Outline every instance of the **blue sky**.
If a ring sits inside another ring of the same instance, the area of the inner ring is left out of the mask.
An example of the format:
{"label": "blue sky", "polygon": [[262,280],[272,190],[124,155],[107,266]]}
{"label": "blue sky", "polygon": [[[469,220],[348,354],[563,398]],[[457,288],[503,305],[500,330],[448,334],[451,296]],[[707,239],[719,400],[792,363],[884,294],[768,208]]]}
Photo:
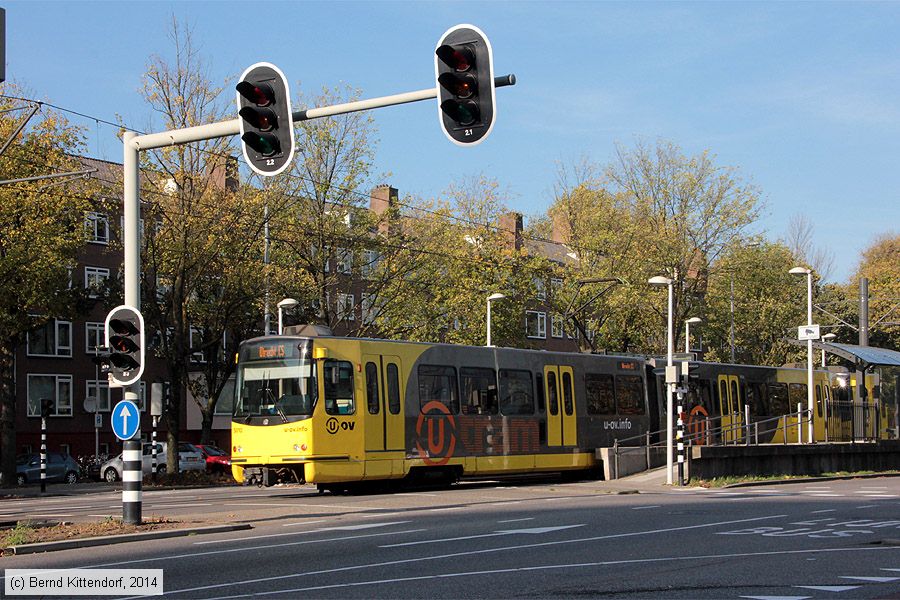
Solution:
{"label": "blue sky", "polygon": [[[497,90],[497,121],[490,138],[475,148],[456,148],[439,131],[435,101],[375,110],[379,142],[374,183],[389,182],[405,194],[433,196],[460,178],[481,174],[495,178],[509,191],[511,207],[528,215],[545,211],[551,202],[559,165],[586,159],[603,165],[613,158],[617,143],[629,148],[637,141],[671,140],[691,155],[709,149],[720,165],[738,166],[742,177],[760,188],[767,208],[760,227],[770,239],[782,238],[793,215],[802,213],[815,225],[816,243],[836,255],[831,280],[845,281],[855,269],[860,253],[879,235],[900,229],[900,2],[715,3],[509,2],[7,2],[7,78],[27,85],[30,96],[111,122],[118,113],[130,127],[153,130],[153,116],[137,94],[150,54],[171,55],[168,25],[173,15],[193,29],[195,43],[209,60],[213,80],[237,77],[249,64],[264,60],[279,65],[293,85],[310,92],[343,82],[360,89],[366,98],[433,87],[433,49],[442,32],[457,23],[474,23],[491,39],[496,74],[516,73],[518,85]],[[73,121],[88,127],[90,154],[110,160],[122,160],[114,128],[72,116]],[[253,23],[272,21],[270,40],[265,40]]]}

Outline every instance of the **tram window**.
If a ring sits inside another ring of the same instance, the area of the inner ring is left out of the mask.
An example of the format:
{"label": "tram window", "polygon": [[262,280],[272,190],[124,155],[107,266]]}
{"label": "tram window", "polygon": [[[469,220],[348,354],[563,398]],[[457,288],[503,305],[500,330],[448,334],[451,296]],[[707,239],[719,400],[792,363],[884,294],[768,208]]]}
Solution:
{"label": "tram window", "polygon": [[399,373],[397,365],[389,362],[386,369],[387,379],[387,387],[388,407],[391,414],[400,414],[400,396]]}
{"label": "tram window", "polygon": [[534,414],[534,403],[531,371],[520,370],[500,369],[499,374],[501,412],[506,415],[513,415]]}
{"label": "tram window", "polygon": [[574,414],[574,408],[572,384],[572,378],[570,373],[566,371],[562,373],[563,403],[566,416]]}
{"label": "tram window", "polygon": [[545,401],[544,385],[543,374],[539,373],[535,374],[537,397],[538,411],[543,414],[546,410]]}
{"label": "tram window", "polygon": [[615,396],[613,380],[613,376],[608,374],[585,374],[585,384],[587,400],[587,413],[594,415],[611,415],[615,414]]}
{"label": "tram window", "polygon": [[783,383],[769,383],[767,386],[770,410],[774,416],[786,415],[789,411],[789,397],[787,385]]}
{"label": "tram window", "polygon": [[714,413],[711,395],[711,381],[707,379],[702,379],[697,381],[697,391],[700,405],[704,407],[708,414]]}
{"label": "tram window", "polygon": [[719,402],[721,409],[723,413],[727,411],[729,406],[728,399],[728,394],[727,381],[724,379],[720,379],[719,384]]}
{"label": "tram window", "polygon": [[817,416],[822,417],[823,415],[823,409],[822,384],[815,384],[816,408]]}
{"label": "tram window", "polygon": [[768,415],[765,402],[764,393],[764,388],[761,383],[753,382],[746,385],[746,402],[750,409],[750,414],[753,416],[757,416]]}
{"label": "tram window", "polygon": [[732,402],[733,400],[736,410],[743,412],[742,406],[741,399],[739,395],[739,390],[738,385],[736,380],[732,378],[730,383]]}
{"label": "tram window", "polygon": [[789,401],[790,411],[796,410],[797,405],[801,404],[805,410],[807,402],[807,385],[798,383],[789,383]]}
{"label": "tram window", "polygon": [[631,415],[640,415],[645,413],[644,404],[644,391],[643,382],[640,376],[634,375],[617,375],[615,379],[616,387],[617,410],[618,414]]}
{"label": "tram window", "polygon": [[557,379],[555,371],[549,371],[547,374],[547,402],[549,414],[554,416],[559,413],[558,395],[557,386]]}
{"label": "tram window", "polygon": [[493,369],[461,367],[460,372],[462,391],[462,414],[497,414],[498,410],[496,374]]}
{"label": "tram window", "polygon": [[459,404],[456,372],[453,367],[446,366],[420,365],[418,369],[420,407],[424,408],[429,402],[436,401],[445,405],[451,414],[459,414]]}
{"label": "tram window", "polygon": [[353,395],[353,365],[346,361],[326,360],[324,367],[324,385],[326,414],[346,415],[355,413],[355,405]]}
{"label": "tram window", "polygon": [[368,412],[374,415],[379,413],[380,403],[378,385],[378,369],[374,362],[368,362],[365,367],[366,389]]}

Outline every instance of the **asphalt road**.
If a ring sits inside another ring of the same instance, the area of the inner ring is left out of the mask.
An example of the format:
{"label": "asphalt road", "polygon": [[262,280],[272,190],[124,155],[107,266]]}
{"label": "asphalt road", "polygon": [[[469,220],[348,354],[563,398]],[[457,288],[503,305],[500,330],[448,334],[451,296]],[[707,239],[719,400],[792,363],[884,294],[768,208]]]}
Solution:
{"label": "asphalt road", "polygon": [[[164,568],[166,596],[190,598],[231,598],[257,596],[279,598],[531,598],[564,597],[631,598],[900,598],[900,478],[881,478],[783,484],[722,490],[676,489],[645,482],[637,485],[638,494],[612,494],[629,488],[628,483],[584,482],[469,483],[448,489],[354,496],[318,495],[312,488],[227,488],[147,492],[144,514],[252,522],[253,530],[3,558],[3,568]],[[35,510],[49,516],[62,507],[74,515],[91,509],[70,506],[103,506],[114,514],[115,494],[107,491],[62,498],[43,498],[27,509],[18,501],[0,501],[1,511]]]}

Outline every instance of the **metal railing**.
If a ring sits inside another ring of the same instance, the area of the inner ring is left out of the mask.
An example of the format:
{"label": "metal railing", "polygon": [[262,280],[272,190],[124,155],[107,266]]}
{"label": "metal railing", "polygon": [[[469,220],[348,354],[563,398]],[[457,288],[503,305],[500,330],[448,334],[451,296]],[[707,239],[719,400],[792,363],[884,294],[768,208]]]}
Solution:
{"label": "metal railing", "polygon": [[[811,428],[818,442],[865,442],[896,435],[896,430],[889,427],[890,419],[881,414],[878,408],[853,402],[828,402],[824,413],[829,417],[814,416],[811,410],[799,406],[797,411],[763,419],[756,419],[749,414],[749,408],[745,406],[745,412],[714,416],[684,415],[684,435],[682,439],[689,458],[691,446],[699,445],[712,446],[787,444],[803,444],[811,442],[809,433]],[[624,438],[615,439],[613,445],[613,463],[612,478],[619,478],[619,455],[627,453],[633,455],[637,450],[643,454],[646,469],[651,469],[653,448],[666,448],[666,430],[662,429]],[[825,422],[824,432],[821,428],[823,418]]]}

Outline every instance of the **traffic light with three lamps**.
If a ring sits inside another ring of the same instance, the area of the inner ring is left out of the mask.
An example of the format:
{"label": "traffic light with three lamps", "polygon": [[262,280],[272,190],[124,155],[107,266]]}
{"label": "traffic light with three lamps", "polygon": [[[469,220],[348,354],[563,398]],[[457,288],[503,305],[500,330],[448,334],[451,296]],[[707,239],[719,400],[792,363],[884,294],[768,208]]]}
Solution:
{"label": "traffic light with three lamps", "polygon": [[270,63],[262,62],[253,65],[244,71],[236,88],[243,154],[250,168],[261,175],[270,176],[280,173],[288,167],[294,155],[294,143],[293,122],[288,83],[282,71]]}
{"label": "traffic light with three lamps", "polygon": [[145,352],[144,333],[144,324],[142,316],[138,310],[130,306],[122,305],[112,310],[107,316],[105,324],[105,339],[108,350],[109,378],[111,386],[127,386],[139,381],[144,369],[144,356]]}
{"label": "traffic light with three lamps", "polygon": [[475,26],[466,24],[453,27],[444,34],[438,44],[435,53],[435,68],[438,94],[439,118],[443,132],[453,143],[463,146],[475,145],[484,140],[492,130],[495,118],[495,90],[492,51],[489,41],[482,31]]}

